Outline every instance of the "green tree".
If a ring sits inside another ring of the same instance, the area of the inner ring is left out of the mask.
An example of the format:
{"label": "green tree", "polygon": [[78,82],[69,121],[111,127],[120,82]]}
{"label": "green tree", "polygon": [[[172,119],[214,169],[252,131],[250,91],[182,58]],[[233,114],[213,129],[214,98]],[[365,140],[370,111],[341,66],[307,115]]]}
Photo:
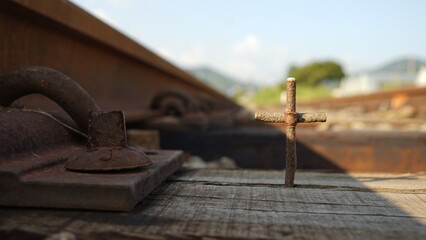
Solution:
{"label": "green tree", "polygon": [[345,75],[343,69],[340,64],[333,61],[325,61],[323,62],[313,62],[303,66],[297,67],[299,66],[294,66],[290,67],[288,75],[289,77],[293,77],[297,79],[299,83],[305,84],[313,86],[313,85],[317,85],[326,80],[329,81],[340,81]]}

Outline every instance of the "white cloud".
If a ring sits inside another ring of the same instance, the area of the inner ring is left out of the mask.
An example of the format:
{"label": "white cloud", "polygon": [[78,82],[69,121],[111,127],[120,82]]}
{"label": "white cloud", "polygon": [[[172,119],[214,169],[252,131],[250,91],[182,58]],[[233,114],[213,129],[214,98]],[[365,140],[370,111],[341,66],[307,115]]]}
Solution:
{"label": "white cloud", "polygon": [[[289,62],[289,53],[288,49],[280,44],[272,43],[264,44],[260,45],[259,41],[253,35],[247,37],[238,44],[224,46],[208,45],[186,46],[186,48],[177,50],[168,45],[160,47],[155,50],[159,55],[183,68],[187,68],[199,66],[209,66],[222,72],[246,82],[248,81],[257,83],[261,85],[270,85],[278,83],[278,81],[284,79],[287,70],[286,68]],[[234,51],[236,46],[238,46],[238,51]]]}
{"label": "white cloud", "polygon": [[110,17],[101,9],[97,9],[93,11],[92,14],[97,17],[97,18],[110,25],[117,26],[116,22]]}
{"label": "white cloud", "polygon": [[233,51],[236,53],[253,53],[257,52],[260,48],[260,44],[256,36],[254,35],[247,35],[242,41],[235,44],[233,48]]}
{"label": "white cloud", "polygon": [[182,65],[190,67],[197,66],[204,64],[205,64],[205,50],[201,47],[193,47],[190,51],[184,52],[180,54],[179,55],[177,63],[182,64]]}
{"label": "white cloud", "polygon": [[163,58],[169,61],[173,61],[174,56],[173,55],[171,51],[170,51],[166,48],[159,48],[156,52]]}
{"label": "white cloud", "polygon": [[262,85],[269,85],[277,83],[281,79],[283,79],[286,72],[286,66],[288,62],[289,51],[285,47],[280,44],[270,43],[261,43],[255,35],[248,35],[240,42],[234,45],[228,61],[226,61],[223,67],[229,72],[245,81],[254,81]]}

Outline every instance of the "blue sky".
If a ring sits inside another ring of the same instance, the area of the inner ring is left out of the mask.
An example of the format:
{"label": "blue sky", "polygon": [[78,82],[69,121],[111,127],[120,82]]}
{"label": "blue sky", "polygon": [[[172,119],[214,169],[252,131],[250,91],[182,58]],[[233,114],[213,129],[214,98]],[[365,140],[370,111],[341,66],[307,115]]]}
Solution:
{"label": "blue sky", "polygon": [[426,0],[356,0],[351,1],[325,0],[300,0],[296,1],[250,0],[71,0],[76,4],[181,68],[207,65],[246,82],[250,81],[265,85],[276,84],[284,78],[291,64],[303,64],[317,60],[338,60],[349,73],[375,68],[399,57],[419,57],[426,60]]}

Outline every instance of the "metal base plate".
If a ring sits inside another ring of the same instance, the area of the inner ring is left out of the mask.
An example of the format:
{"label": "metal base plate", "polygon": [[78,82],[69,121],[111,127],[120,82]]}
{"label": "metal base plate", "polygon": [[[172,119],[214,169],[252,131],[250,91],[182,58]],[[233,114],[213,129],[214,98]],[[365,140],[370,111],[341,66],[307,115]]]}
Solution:
{"label": "metal base plate", "polygon": [[120,172],[104,172],[88,173],[69,171],[64,168],[65,161],[64,156],[58,157],[53,155],[41,158],[33,157],[16,161],[0,159],[0,206],[32,207],[65,208],[117,211],[129,211],[183,164],[183,153],[178,151],[152,150],[147,152],[153,163],[150,167]]}

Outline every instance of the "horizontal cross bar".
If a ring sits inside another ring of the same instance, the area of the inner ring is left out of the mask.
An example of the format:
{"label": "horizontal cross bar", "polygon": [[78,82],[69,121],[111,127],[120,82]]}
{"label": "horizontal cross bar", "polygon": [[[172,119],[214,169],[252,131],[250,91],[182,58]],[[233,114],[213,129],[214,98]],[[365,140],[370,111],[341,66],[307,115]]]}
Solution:
{"label": "horizontal cross bar", "polygon": [[[285,114],[276,112],[275,113],[265,112],[256,112],[255,115],[255,119],[261,121],[273,123],[285,123]],[[297,113],[297,122],[300,123],[305,123],[322,122],[326,122],[327,118],[326,114],[322,112],[318,113]]]}

